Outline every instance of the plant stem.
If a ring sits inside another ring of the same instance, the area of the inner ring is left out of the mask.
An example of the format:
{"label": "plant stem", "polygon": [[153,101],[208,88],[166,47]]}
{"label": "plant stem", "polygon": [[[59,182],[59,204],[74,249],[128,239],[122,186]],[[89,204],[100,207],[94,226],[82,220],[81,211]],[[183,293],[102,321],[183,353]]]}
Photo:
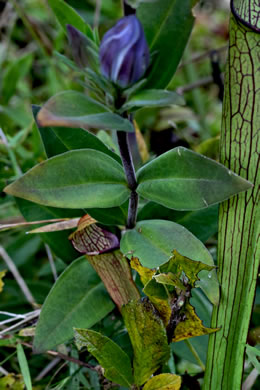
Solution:
{"label": "plant stem", "polygon": [[191,352],[198,364],[202,369],[204,372],[205,370],[205,366],[201,360],[197,352],[191,343],[187,338],[186,340],[184,340],[187,346]]}
{"label": "plant stem", "polygon": [[243,378],[245,350],[256,290],[260,255],[260,246],[259,242],[260,232],[259,186],[260,182],[259,159],[259,123],[257,119],[259,110],[259,91],[260,75],[258,70],[259,66],[259,28],[253,10],[257,9],[259,0],[250,0],[246,2],[235,1],[231,2],[233,13],[230,20],[230,33],[229,56],[226,68],[225,81],[225,91],[220,148],[220,162],[234,172],[253,183],[254,187],[245,193],[241,193],[222,203],[219,210],[218,277],[221,287],[221,296],[219,305],[213,308],[211,327],[220,327],[219,331],[209,336],[207,359],[203,390],[217,390],[241,389]]}
{"label": "plant stem", "polygon": [[129,188],[130,188],[131,192],[129,203],[128,214],[127,228],[133,228],[136,223],[136,219],[138,203],[138,195],[135,190],[136,190],[137,186],[136,176],[131,153],[129,146],[128,139],[128,135],[126,132],[118,131],[117,134],[118,143],[121,157],[125,173]]}
{"label": "plant stem", "polygon": [[134,228],[134,227],[136,224],[137,211],[138,207],[138,203],[139,197],[136,191],[132,191],[130,197],[129,201],[128,216],[127,226],[129,229]]}

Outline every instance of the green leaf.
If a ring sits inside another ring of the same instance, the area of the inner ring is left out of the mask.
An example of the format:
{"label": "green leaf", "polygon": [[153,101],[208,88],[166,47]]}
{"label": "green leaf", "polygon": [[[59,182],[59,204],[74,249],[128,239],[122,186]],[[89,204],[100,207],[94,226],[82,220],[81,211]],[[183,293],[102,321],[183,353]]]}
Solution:
{"label": "green leaf", "polygon": [[255,347],[253,347],[247,344],[246,347],[246,353],[248,357],[249,360],[258,371],[260,374],[260,364],[258,360],[260,357],[260,346],[258,345]]}
{"label": "green leaf", "polygon": [[185,101],[183,97],[175,92],[171,91],[152,89],[148,89],[150,90],[145,90],[138,92],[129,99],[126,104],[123,105],[122,110],[123,111],[136,107],[162,107],[175,104],[176,105],[184,105]]}
{"label": "green leaf", "polygon": [[133,384],[133,380],[131,362],[128,356],[116,343],[100,333],[92,330],[80,329],[75,329],[75,341],[78,348],[87,347],[88,351],[97,359],[99,363],[104,369],[104,376],[111,381],[116,383],[120,385],[129,387]]}
{"label": "green leaf", "polygon": [[137,178],[138,184],[137,191],[139,195],[173,209],[182,210],[192,210],[201,209],[223,201],[236,194],[253,187],[251,183],[232,172],[222,165],[213,160],[182,147],[177,147],[164,154],[142,167],[137,173]]}
{"label": "green leaf", "polygon": [[142,265],[149,268],[155,268],[167,262],[172,255],[172,251],[175,249],[184,256],[196,261],[200,261],[211,266],[214,265],[212,257],[204,245],[191,233],[182,226],[170,221],[158,220],[139,221],[134,229],[126,231],[121,240],[121,251],[128,256],[128,254],[138,257]]}
{"label": "green leaf", "polygon": [[[187,344],[185,340],[176,343],[172,343],[171,346],[173,353],[180,358],[192,363],[198,365],[198,361],[195,358],[193,354]],[[202,361],[204,365],[206,361],[208,342],[209,335],[204,335],[197,337],[191,338],[190,337],[189,342],[194,350],[196,351],[201,361]]]}
{"label": "green leaf", "polygon": [[21,344],[18,344],[17,347],[17,356],[19,364],[23,378],[27,390],[32,390],[32,386],[30,373],[28,364],[23,348]]}
{"label": "green leaf", "polygon": [[107,293],[102,282],[84,256],[76,260],[63,272],[54,285],[44,303],[36,329],[36,333],[34,341],[34,347],[38,353],[43,352],[67,341],[73,337],[73,327],[91,327],[103,318],[113,309],[114,305]]}
{"label": "green leaf", "polygon": [[85,148],[91,149],[98,150],[108,155],[117,161],[121,164],[121,160],[119,156],[111,151],[100,139],[93,134],[87,131],[80,128],[54,127],[42,127],[37,123],[36,117],[41,108],[41,107],[33,105],[32,108],[34,116],[35,121],[42,139],[47,157],[49,158],[67,151],[72,150],[87,149]]}
{"label": "green leaf", "polygon": [[147,382],[143,388],[143,390],[179,390],[181,386],[181,377],[179,376],[174,374],[164,373],[165,374],[160,374],[153,377]]}
{"label": "green leaf", "polygon": [[122,308],[122,313],[124,321],[130,337],[134,352],[134,359],[133,363],[134,369],[134,383],[140,386],[145,383],[149,378],[165,361],[169,359],[170,351],[167,339],[166,331],[162,321],[157,314],[152,304],[146,299],[135,301],[130,302]]}
{"label": "green leaf", "polygon": [[155,58],[150,72],[148,76],[147,86],[154,88],[166,88],[174,74],[180,61],[188,40],[193,26],[194,20],[192,13],[192,7],[196,1],[192,0],[162,0],[158,6],[158,1],[151,3],[143,3],[138,7],[137,14],[144,28],[144,31],[150,48],[150,52],[155,54]]}
{"label": "green leaf", "polygon": [[117,130],[129,132],[133,132],[134,130],[133,126],[129,120],[125,119],[118,115],[113,113],[105,106],[84,94],[76,91],[65,91],[59,93],[48,100],[46,104],[42,108],[38,114],[37,119],[39,125],[43,127],[50,126],[75,127],[80,127],[85,129],[94,128],[112,130]]}
{"label": "green leaf", "polygon": [[145,204],[143,208],[139,211],[137,219],[139,221],[143,220],[156,219],[162,219],[167,220],[178,223],[183,226],[187,229],[203,242],[205,242],[218,231],[218,211],[219,205],[214,205],[210,206],[204,209],[193,211],[179,211],[170,209],[163,206],[157,203],[149,201]]}
{"label": "green leaf", "polygon": [[75,27],[90,38],[93,39],[93,33],[90,27],[74,9],[63,0],[48,0],[48,3],[62,27],[65,33],[67,33],[66,25],[69,24],[73,25]]}
{"label": "green leaf", "polygon": [[[121,251],[129,257],[128,253],[139,258],[142,265],[149,268],[156,268],[167,262],[172,255],[172,252],[175,248],[181,255],[198,262],[199,261],[210,266],[214,266],[213,260],[210,254],[204,245],[191,233],[182,226],[170,221],[158,220],[150,220],[137,223],[135,229],[129,230],[124,234],[121,240]],[[219,288],[215,270],[209,271],[201,271],[198,286],[201,286],[213,304],[217,304],[219,299]]]}
{"label": "green leaf", "polygon": [[27,53],[21,57],[10,63],[10,64],[6,69],[3,75],[2,81],[1,94],[1,100],[0,98],[2,104],[6,105],[15,92],[19,80],[24,78],[28,72],[31,67],[32,63],[33,57],[32,53]]}
{"label": "green leaf", "polygon": [[16,181],[5,188],[6,192],[12,195],[26,199],[46,206],[66,208],[88,208],[95,207],[102,208],[119,206],[128,199],[129,194],[129,190],[126,185],[123,168],[115,160],[101,152],[90,149],[83,149],[68,152],[54,157],[41,163],[30,170]]}
{"label": "green leaf", "polygon": [[[75,129],[63,127],[42,127],[38,125],[36,117],[40,109],[40,106],[33,105],[32,109],[37,126],[42,139],[47,157],[49,158],[67,151],[72,150],[87,148],[101,151],[120,163],[121,165],[121,159],[117,154],[113,152],[97,137],[93,134],[85,130],[79,128]],[[128,201],[120,206],[107,209],[92,208],[88,211],[94,219],[103,224],[108,225],[125,225],[126,223],[128,207]],[[51,235],[55,239],[51,240],[54,244],[61,241],[56,239]],[[82,211],[76,215],[77,216],[82,215]],[[68,214],[63,212],[63,216]],[[46,219],[46,217],[42,217],[42,219]],[[32,220],[38,219],[36,217]]]}
{"label": "green leaf", "polygon": [[205,270],[201,270],[203,271],[200,271],[199,278],[200,280],[196,282],[196,287],[200,287],[201,289],[209,299],[214,305],[218,305],[219,301],[219,283],[216,275],[216,271],[214,270],[213,270],[209,272]]}

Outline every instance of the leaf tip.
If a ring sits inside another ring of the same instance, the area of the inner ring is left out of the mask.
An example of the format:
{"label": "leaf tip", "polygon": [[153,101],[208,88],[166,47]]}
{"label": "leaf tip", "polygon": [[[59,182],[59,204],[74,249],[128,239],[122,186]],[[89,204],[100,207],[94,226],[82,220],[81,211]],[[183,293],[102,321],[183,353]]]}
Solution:
{"label": "leaf tip", "polygon": [[13,183],[12,183],[8,185],[3,189],[3,193],[4,192],[9,195],[15,195],[15,191],[13,189]]}

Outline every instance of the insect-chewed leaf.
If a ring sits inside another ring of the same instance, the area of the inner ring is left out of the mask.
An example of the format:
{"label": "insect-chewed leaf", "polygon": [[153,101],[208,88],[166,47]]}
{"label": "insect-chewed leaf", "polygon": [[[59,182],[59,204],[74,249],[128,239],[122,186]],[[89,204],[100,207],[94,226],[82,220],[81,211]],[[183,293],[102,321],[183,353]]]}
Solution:
{"label": "insect-chewed leaf", "polygon": [[179,390],[181,386],[181,377],[179,376],[174,374],[164,373],[165,374],[160,374],[153,377],[147,382],[143,388],[143,390]]}
{"label": "insect-chewed leaf", "polygon": [[88,215],[83,216],[79,221],[77,230],[69,236],[70,241],[71,240],[74,247],[78,252],[90,255],[97,255],[108,251],[114,249],[119,248],[119,241],[116,235],[112,234],[112,233],[101,228],[95,224],[96,220],[91,217],[87,214]]}
{"label": "insect-chewed leaf", "polygon": [[180,280],[179,276],[170,272],[166,274],[162,273],[154,276],[154,280],[155,279],[157,283],[173,286],[182,290],[185,291],[186,288]]}
{"label": "insect-chewed leaf", "polygon": [[140,386],[145,383],[154,372],[169,358],[170,350],[167,341],[166,331],[162,321],[157,314],[151,302],[150,303],[147,299],[130,301],[128,304],[122,307],[122,313],[124,321],[130,337],[134,352],[134,359],[133,363],[134,367],[134,383]]}
{"label": "insect-chewed leaf", "polygon": [[[173,222],[164,220],[145,220],[137,223],[135,229],[127,230],[123,236],[120,243],[121,251],[126,254],[131,253],[139,259],[142,265],[153,269],[161,266],[168,261],[172,254],[173,248],[184,256],[197,262],[201,262],[210,266],[214,266],[214,262],[207,248],[192,234],[182,226]],[[219,287],[215,270],[213,268],[212,271],[201,271],[200,276],[201,280],[197,283],[209,299],[214,304],[218,304],[219,298]],[[168,272],[163,270],[160,272]]]}
{"label": "insect-chewed leaf", "polygon": [[[210,266],[199,261],[195,261],[183,256],[174,250],[172,256],[167,263],[163,264],[160,268],[161,273],[171,273],[174,275],[180,275],[183,271],[189,280],[189,285],[195,288],[195,283],[199,280],[198,273],[203,270],[211,271],[216,267]],[[172,280],[173,282],[173,277]]]}
{"label": "insect-chewed leaf", "polygon": [[164,286],[159,286],[153,279],[154,274],[155,276],[156,271],[142,266],[138,258],[132,257],[130,265],[134,269],[139,273],[142,284],[143,283],[144,287],[143,291],[147,296],[153,304],[157,310],[166,326],[170,318],[171,313],[171,309],[169,301],[167,292]]}
{"label": "insect-chewed leaf", "polygon": [[121,240],[121,250],[125,253],[131,253],[138,258],[142,265],[149,268],[156,268],[168,261],[172,254],[173,249],[175,249],[180,253],[196,261],[203,261],[205,264],[214,265],[213,259],[205,246],[192,234],[182,226],[171,221],[154,219],[152,220],[144,220],[137,223],[135,229],[127,230]]}
{"label": "insect-chewed leaf", "polygon": [[219,330],[219,328],[208,328],[203,325],[202,322],[198,316],[196,315],[195,310],[191,304],[187,303],[186,302],[185,308],[183,312],[185,314],[185,318],[184,321],[179,322],[177,326],[176,327],[172,341],[175,342],[187,339],[192,337],[205,335],[213,333]]}
{"label": "insect-chewed leaf", "polygon": [[116,343],[100,333],[92,330],[82,329],[75,329],[75,339],[77,347],[80,349],[85,346],[92,355],[97,359],[100,364],[104,369],[104,376],[108,379],[114,382],[123,386],[129,387],[133,384],[133,380],[131,362],[128,356]]}
{"label": "insect-chewed leaf", "polygon": [[169,296],[166,289],[162,284],[158,284],[155,280],[156,279],[151,279],[145,286],[143,290],[143,291],[147,296],[157,310],[165,325],[167,325],[170,319],[171,313],[171,308]]}

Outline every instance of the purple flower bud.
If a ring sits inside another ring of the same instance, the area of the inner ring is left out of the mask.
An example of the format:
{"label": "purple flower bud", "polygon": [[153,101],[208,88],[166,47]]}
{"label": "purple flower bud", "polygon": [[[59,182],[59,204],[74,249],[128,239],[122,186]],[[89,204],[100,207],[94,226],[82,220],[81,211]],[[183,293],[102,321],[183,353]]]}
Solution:
{"label": "purple flower bud", "polygon": [[100,55],[101,71],[104,76],[120,86],[124,88],[138,81],[144,74],[149,64],[149,50],[141,23],[140,22],[135,15],[130,15],[119,20],[116,25],[105,34],[100,45]]}
{"label": "purple flower bud", "polygon": [[81,32],[71,25],[68,24],[66,27],[67,29],[68,37],[71,50],[73,58],[77,65],[82,68],[86,67],[88,64],[88,56],[87,49],[88,41],[86,37]]}

